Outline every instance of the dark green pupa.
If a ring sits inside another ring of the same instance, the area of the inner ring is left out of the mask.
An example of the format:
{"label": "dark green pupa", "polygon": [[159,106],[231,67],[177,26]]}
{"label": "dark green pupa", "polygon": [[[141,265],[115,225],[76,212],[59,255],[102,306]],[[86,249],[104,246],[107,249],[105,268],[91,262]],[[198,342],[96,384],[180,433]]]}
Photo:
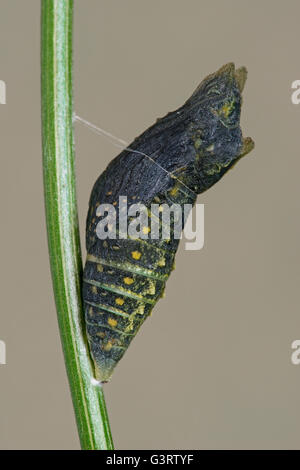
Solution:
{"label": "dark green pupa", "polygon": [[87,335],[91,353],[95,366],[95,377],[102,382],[108,381],[117,363],[122,357],[130,343],[158,300],[162,296],[166,283],[174,264],[174,259],[179,241],[171,230],[170,240],[112,239],[101,240],[97,237],[96,229],[99,218],[97,207],[104,203],[112,203],[118,213],[120,196],[127,197],[128,205],[139,202],[150,208],[152,203],[167,204],[194,204],[197,196],[215,184],[239,159],[253,148],[254,144],[251,138],[243,138],[240,127],[241,95],[247,75],[245,67],[235,70],[234,63],[229,63],[213,74],[204,79],[184,105],[162,118],[137,138],[111,162],[95,183],[90,198],[86,232],[87,259],[84,270],[83,297]]}

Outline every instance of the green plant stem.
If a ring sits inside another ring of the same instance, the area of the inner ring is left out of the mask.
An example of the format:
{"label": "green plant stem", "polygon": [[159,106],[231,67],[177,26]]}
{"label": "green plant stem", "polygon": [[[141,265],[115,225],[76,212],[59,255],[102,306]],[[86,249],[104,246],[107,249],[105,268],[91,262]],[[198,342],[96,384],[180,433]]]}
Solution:
{"label": "green plant stem", "polygon": [[61,338],[81,445],[83,449],[112,449],[113,445],[102,387],[92,385],[93,367],[88,351],[83,325],[83,315],[81,299],[81,283],[82,267],[76,198],[74,162],[72,92],[72,24],[73,0],[42,0],[41,74],[42,102],[42,137],[45,206],[50,260],[54,292]]}

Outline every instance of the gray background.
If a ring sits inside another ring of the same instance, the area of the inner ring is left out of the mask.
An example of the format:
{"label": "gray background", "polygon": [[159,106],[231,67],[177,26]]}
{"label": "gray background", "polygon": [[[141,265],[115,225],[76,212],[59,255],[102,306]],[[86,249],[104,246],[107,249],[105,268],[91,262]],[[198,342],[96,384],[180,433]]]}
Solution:
{"label": "gray background", "polygon": [[[205,202],[205,248],[198,252],[179,250],[175,270],[168,283],[166,293],[136,338],[105,389],[115,444],[120,449],[249,448],[299,448],[300,391],[300,368],[291,364],[291,342],[300,337],[299,302],[299,169],[299,107],[291,104],[291,82],[299,78],[299,25],[300,5],[298,1],[188,0],[184,1],[166,0],[89,1],[77,0],[75,4],[74,58],[75,88],[75,109],[78,114],[129,142],[158,118],[182,104],[202,78],[229,61],[248,66],[249,76],[244,95],[242,126],[245,135],[253,136],[257,148],[197,202]],[[1,299],[0,338],[7,344],[7,365],[0,367],[1,396],[0,403],[0,449],[79,448],[59,337],[49,270],[43,207],[40,131],[39,37],[40,5],[38,0],[1,0],[0,5],[0,78],[7,83],[7,105],[0,105],[1,159]],[[110,143],[76,123],[76,155],[79,210],[83,237],[89,193],[96,178],[118,151]]]}

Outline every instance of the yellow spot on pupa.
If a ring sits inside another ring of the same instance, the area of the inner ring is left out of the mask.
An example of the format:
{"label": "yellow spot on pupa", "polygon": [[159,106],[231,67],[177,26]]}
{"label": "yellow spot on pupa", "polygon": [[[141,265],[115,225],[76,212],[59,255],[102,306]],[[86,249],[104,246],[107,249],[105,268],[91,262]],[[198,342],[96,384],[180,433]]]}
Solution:
{"label": "yellow spot on pupa", "polygon": [[97,333],[97,336],[101,338],[104,338],[105,337],[105,333],[104,332],[101,332]]}
{"label": "yellow spot on pupa", "polygon": [[107,323],[108,321],[108,323],[111,327],[115,327],[117,324],[118,323],[117,320],[113,319],[114,318],[109,317]]}
{"label": "yellow spot on pupa", "polygon": [[103,266],[101,264],[97,264],[97,271],[99,272],[103,272]]}
{"label": "yellow spot on pupa", "polygon": [[128,322],[128,324],[125,329],[125,332],[132,331],[134,328],[134,323],[135,317],[138,313],[138,315],[143,315],[145,306],[144,304],[140,304],[130,316]]}
{"label": "yellow spot on pupa", "polygon": [[159,203],[160,202],[160,198],[157,196],[155,196],[154,199],[154,201]]}
{"label": "yellow spot on pupa", "polygon": [[119,250],[121,248],[119,246],[115,245],[114,244],[112,248],[115,250]]}
{"label": "yellow spot on pupa", "polygon": [[162,205],[160,206],[159,207],[159,212],[163,212],[164,209]]}
{"label": "yellow spot on pupa", "polygon": [[124,331],[126,334],[128,331],[132,331],[133,330],[134,316],[133,314],[129,319],[128,321],[128,325],[126,327]]}
{"label": "yellow spot on pupa", "polygon": [[224,118],[228,118],[228,117],[234,106],[234,101],[229,102],[225,103],[221,109],[221,113],[226,117]]}
{"label": "yellow spot on pupa", "polygon": [[140,304],[137,308],[135,312],[133,313],[137,314],[142,315],[144,314],[144,310],[145,306],[144,304]]}
{"label": "yellow spot on pupa", "polygon": [[91,285],[91,289],[92,293],[97,294],[97,287],[93,285],[92,287]]}
{"label": "yellow spot on pupa", "polygon": [[92,315],[93,315],[93,309],[91,306],[89,309],[89,314]]}
{"label": "yellow spot on pupa", "polygon": [[171,189],[170,194],[171,196],[175,196],[178,192],[178,188],[179,187],[175,186]]}
{"label": "yellow spot on pupa", "polygon": [[110,351],[113,345],[111,341],[109,341],[103,346],[103,350],[106,351]]}
{"label": "yellow spot on pupa", "polygon": [[230,109],[230,108],[228,104],[225,104],[222,108],[222,110],[223,114],[227,117],[229,113]]}
{"label": "yellow spot on pupa", "polygon": [[141,258],[141,253],[138,251],[133,251],[132,253],[131,251],[132,258],[138,260]]}
{"label": "yellow spot on pupa", "polygon": [[117,201],[114,201],[113,204],[113,206],[116,206],[117,205]]}
{"label": "yellow spot on pupa", "polygon": [[92,221],[92,223],[95,223],[95,220],[97,219],[93,218]]}
{"label": "yellow spot on pupa", "polygon": [[147,293],[151,295],[154,295],[156,291],[156,286],[154,281],[150,280],[148,282],[148,287],[146,291],[145,290],[145,294]]}
{"label": "yellow spot on pupa", "polygon": [[125,304],[124,303],[124,300],[123,299],[118,297],[118,298],[115,299],[116,304],[121,305]]}
{"label": "yellow spot on pupa", "polygon": [[214,150],[214,144],[211,145],[205,149],[208,151],[211,152]]}
{"label": "yellow spot on pupa", "polygon": [[110,191],[105,194],[108,195],[108,196],[112,194],[112,191]]}
{"label": "yellow spot on pupa", "polygon": [[165,266],[165,258],[161,258],[158,262],[158,266],[162,267]]}
{"label": "yellow spot on pupa", "polygon": [[123,279],[125,284],[130,285],[135,281],[133,279],[129,277],[126,277]]}
{"label": "yellow spot on pupa", "polygon": [[145,226],[142,228],[142,230],[144,234],[148,234],[150,232],[150,228]]}

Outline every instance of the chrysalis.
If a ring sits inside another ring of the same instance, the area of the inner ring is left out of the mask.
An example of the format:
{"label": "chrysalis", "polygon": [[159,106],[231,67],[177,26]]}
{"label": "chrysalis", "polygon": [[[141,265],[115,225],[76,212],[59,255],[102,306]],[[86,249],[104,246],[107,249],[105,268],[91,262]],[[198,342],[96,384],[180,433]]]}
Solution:
{"label": "chrysalis", "polygon": [[[99,210],[105,203],[111,206],[118,217],[122,198],[126,199],[128,205],[142,203],[149,211],[152,203],[158,203],[160,208],[165,204],[194,204],[197,196],[217,182],[239,159],[253,148],[254,144],[251,138],[243,138],[240,127],[241,93],[244,87],[247,73],[245,67],[235,70],[234,63],[229,63],[213,74],[204,79],[189,99],[177,110],[160,119],[114,159],[96,181],[91,194],[87,219],[86,240],[87,255],[83,281],[83,297],[87,335],[91,354],[94,361],[96,378],[103,382],[108,381],[116,365],[122,357],[138,330],[162,295],[168,278],[173,267],[179,240],[174,237],[174,230],[171,230],[169,239],[121,237],[119,224],[115,230],[116,239],[99,237],[99,221],[103,215]],[[145,226],[144,233],[149,232],[149,226]]]}

